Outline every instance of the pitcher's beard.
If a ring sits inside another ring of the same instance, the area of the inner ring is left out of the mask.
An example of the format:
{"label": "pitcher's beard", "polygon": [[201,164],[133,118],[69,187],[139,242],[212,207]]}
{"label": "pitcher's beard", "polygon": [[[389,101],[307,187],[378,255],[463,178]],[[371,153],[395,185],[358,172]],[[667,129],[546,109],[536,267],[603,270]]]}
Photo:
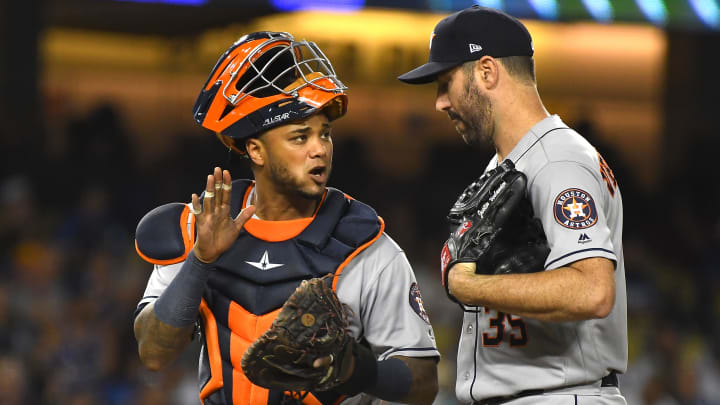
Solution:
{"label": "pitcher's beard", "polygon": [[484,146],[488,144],[492,145],[494,140],[494,125],[492,103],[488,96],[481,94],[477,87],[473,74],[465,79],[462,98],[467,102],[457,108],[455,112],[449,112],[450,117],[460,120],[464,129],[461,131],[456,125],[456,128],[466,143],[471,146]]}
{"label": "pitcher's beard", "polygon": [[468,102],[471,111],[466,114],[467,120],[464,120],[466,130],[462,135],[466,143],[471,146],[482,146],[493,143],[494,125],[492,118],[493,113],[492,108],[492,104],[488,97],[482,95],[473,87],[467,94]]}

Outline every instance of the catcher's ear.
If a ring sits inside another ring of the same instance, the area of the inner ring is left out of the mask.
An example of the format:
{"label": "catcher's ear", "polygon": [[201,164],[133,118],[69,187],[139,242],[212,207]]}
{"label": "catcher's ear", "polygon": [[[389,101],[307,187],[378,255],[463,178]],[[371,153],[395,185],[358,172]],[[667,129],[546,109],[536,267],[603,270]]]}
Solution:
{"label": "catcher's ear", "polygon": [[245,145],[248,157],[255,165],[262,166],[265,164],[265,152],[263,142],[256,138],[250,138],[246,140]]}

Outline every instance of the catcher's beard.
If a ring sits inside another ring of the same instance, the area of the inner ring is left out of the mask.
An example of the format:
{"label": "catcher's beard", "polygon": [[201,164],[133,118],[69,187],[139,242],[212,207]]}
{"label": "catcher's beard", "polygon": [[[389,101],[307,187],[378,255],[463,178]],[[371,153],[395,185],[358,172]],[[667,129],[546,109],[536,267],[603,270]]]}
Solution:
{"label": "catcher's beard", "polygon": [[[308,200],[319,201],[322,197],[325,191],[325,187],[320,187],[316,190],[314,190],[310,187],[303,185],[302,181],[293,175],[288,168],[281,160],[271,159],[268,165],[271,179],[278,189],[289,194],[294,194]],[[326,168],[329,177],[331,169],[331,165]]]}
{"label": "catcher's beard", "polygon": [[478,89],[473,75],[466,75],[463,85],[464,89],[462,98],[467,101],[456,108],[457,112],[456,117],[461,120],[464,125],[464,130],[457,129],[464,141],[471,146],[482,146],[485,144],[492,144],[494,140],[494,127],[492,103],[488,97],[480,93]]}

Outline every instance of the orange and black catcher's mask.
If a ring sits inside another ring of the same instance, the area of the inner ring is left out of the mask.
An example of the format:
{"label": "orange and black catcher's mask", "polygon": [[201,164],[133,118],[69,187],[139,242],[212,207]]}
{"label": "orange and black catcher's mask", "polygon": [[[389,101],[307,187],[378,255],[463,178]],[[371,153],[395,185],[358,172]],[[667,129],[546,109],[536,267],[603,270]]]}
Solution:
{"label": "orange and black catcher's mask", "polygon": [[347,108],[346,86],[338,79],[330,62],[314,42],[306,41],[296,41],[289,33],[264,31],[245,35],[238,40],[220,57],[198,97],[193,110],[195,120],[204,127],[214,131],[223,143],[236,152],[245,155],[244,140],[275,127],[305,118],[319,111],[323,111],[331,121],[344,115]]}

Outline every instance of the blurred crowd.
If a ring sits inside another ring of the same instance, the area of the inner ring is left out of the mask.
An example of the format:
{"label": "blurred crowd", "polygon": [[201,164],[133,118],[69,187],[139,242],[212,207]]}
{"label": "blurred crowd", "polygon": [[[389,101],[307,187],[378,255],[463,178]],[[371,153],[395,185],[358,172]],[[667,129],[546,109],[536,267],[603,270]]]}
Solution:
{"label": "blurred crowd", "polygon": [[[215,138],[186,134],[173,134],[174,153],[157,157],[155,162],[138,162],[120,113],[110,105],[103,105],[45,130],[45,136],[59,136],[66,141],[60,146],[34,140],[3,145],[0,191],[0,404],[118,405],[123,404],[198,404],[197,370],[197,342],[174,366],[158,374],[144,370],[139,361],[132,329],[132,315],[152,268],[135,254],[133,233],[138,220],[150,209],[165,202],[185,201],[204,184],[204,176],[216,165],[231,168],[234,178],[250,175],[244,161],[231,157]],[[711,159],[693,159],[697,167],[686,167],[663,179],[663,189],[649,192],[635,183],[631,166],[600,140],[588,122],[577,122],[574,126],[594,143],[616,173],[625,204],[624,251],[627,271],[630,365],[620,382],[630,405],[720,405],[720,256],[719,174]],[[440,364],[442,390],[436,404],[455,404],[454,389],[456,347],[462,313],[445,296],[439,281],[439,248],[446,237],[445,214],[459,192],[481,172],[493,152],[468,149],[458,141],[434,145],[423,169],[411,180],[398,178],[372,161],[360,134],[336,135],[334,169],[330,184],[375,207],[387,224],[387,232],[404,248],[416,272],[443,358]],[[697,145],[700,158],[719,145]]]}

